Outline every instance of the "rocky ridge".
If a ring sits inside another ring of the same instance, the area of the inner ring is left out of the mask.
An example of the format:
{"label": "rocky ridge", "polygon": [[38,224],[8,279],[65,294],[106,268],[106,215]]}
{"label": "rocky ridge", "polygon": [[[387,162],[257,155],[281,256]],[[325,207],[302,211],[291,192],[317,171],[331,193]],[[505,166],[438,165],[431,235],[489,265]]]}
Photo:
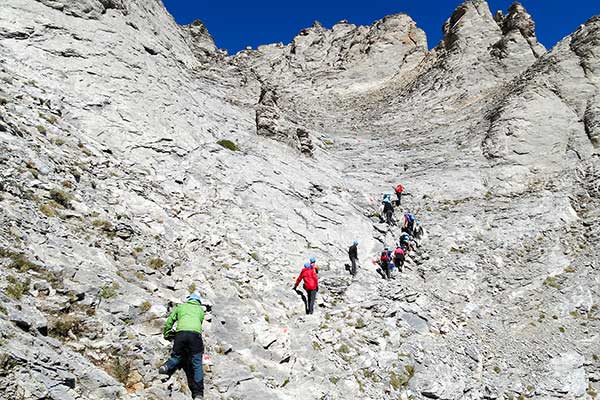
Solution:
{"label": "rocky ridge", "polygon": [[[59,1],[9,0],[0,7],[0,217],[1,307],[0,387],[8,399],[186,398],[182,375],[162,384],[155,371],[170,349],[159,333],[168,309],[192,290],[199,290],[214,306],[205,327],[208,398],[247,399],[437,398],[441,399],[594,398],[600,377],[598,318],[599,163],[598,158],[598,52],[600,21],[595,16],[547,53],[536,40],[533,20],[519,3],[495,18],[484,1],[471,0],[458,7],[444,27],[445,38],[430,52],[424,34],[407,15],[393,15],[364,28],[343,21],[329,30],[317,24],[300,33],[290,45],[269,45],[228,57],[218,49],[201,23],[178,27],[159,1]],[[411,256],[405,271],[390,282],[380,280],[371,262],[384,243],[392,245],[399,232],[382,225],[376,215],[379,195],[400,180],[410,190],[403,209],[416,212],[428,231],[419,251]],[[291,291],[292,278],[307,257],[316,256],[322,268],[318,313],[303,317],[301,300]],[[354,238],[360,241],[361,270],[353,281],[344,270],[346,248]]]}

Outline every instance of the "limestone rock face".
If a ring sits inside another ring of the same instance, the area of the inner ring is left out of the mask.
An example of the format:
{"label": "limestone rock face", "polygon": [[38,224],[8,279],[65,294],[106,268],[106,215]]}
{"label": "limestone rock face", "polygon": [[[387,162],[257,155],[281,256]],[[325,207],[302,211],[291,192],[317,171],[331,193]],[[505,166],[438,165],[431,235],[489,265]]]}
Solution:
{"label": "limestone rock face", "polygon": [[216,57],[225,55],[225,52],[217,49],[212,36],[201,21],[197,20],[190,24],[182,27],[183,31],[189,36],[188,42],[191,50],[195,54],[199,61],[204,63]]}
{"label": "limestone rock face", "polygon": [[[328,29],[315,22],[288,45],[274,44],[228,56],[218,48],[201,22],[178,27],[160,1],[122,0],[118,1],[4,0],[0,8],[0,394],[9,399],[189,399],[182,371],[163,383],[156,369],[168,356],[171,344],[161,337],[165,316],[192,291],[199,291],[211,307],[204,322],[206,399],[507,399],[511,398],[588,399],[600,390],[599,326],[600,159],[599,155],[600,17],[592,18],[546,53],[536,40],[533,20],[520,4],[493,16],[484,0],[469,0],[458,7],[444,26],[444,39],[430,52],[424,34],[407,15],[392,15],[365,27],[343,21]],[[380,198],[399,182],[407,188],[394,217],[401,221],[406,210],[415,213],[424,232],[391,281],[381,280],[375,261],[385,245],[394,247],[401,231],[380,221]],[[291,289],[307,258],[316,257],[320,270],[316,312],[307,317],[301,296]],[[354,279],[347,273],[348,246],[358,239],[359,269]]]}

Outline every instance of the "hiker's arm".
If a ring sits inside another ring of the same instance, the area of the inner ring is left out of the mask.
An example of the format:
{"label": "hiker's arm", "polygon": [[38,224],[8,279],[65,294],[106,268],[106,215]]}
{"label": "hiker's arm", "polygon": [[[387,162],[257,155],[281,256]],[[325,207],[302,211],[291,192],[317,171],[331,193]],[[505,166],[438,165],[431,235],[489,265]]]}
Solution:
{"label": "hiker's arm", "polygon": [[176,320],[177,320],[178,306],[177,306],[170,315],[167,320],[164,327],[163,332],[163,337],[167,338],[168,337],[173,326]]}
{"label": "hiker's arm", "polygon": [[294,287],[294,289],[296,289],[300,283],[303,277],[303,273],[301,272],[296,281]]}

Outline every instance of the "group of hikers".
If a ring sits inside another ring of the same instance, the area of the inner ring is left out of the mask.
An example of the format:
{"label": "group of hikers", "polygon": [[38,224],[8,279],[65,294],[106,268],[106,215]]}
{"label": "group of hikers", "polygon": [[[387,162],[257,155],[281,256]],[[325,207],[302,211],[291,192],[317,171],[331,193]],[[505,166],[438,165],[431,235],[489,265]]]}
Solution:
{"label": "group of hikers", "polygon": [[[173,340],[171,356],[164,365],[159,368],[159,374],[169,377],[180,368],[184,370],[193,399],[203,399],[204,394],[203,371],[202,362],[204,350],[202,335],[202,325],[204,318],[205,310],[210,311],[210,306],[203,303],[201,296],[197,293],[188,295],[185,302],[176,306],[167,319],[163,331],[164,339]],[[381,269],[381,273],[384,278],[390,280],[391,272],[395,267],[402,273],[406,255],[410,251],[415,251],[418,246],[416,239],[420,237],[421,230],[415,217],[412,213],[408,212],[404,214],[401,233],[397,245],[393,251],[389,247],[385,246],[376,263]],[[304,301],[306,314],[314,314],[314,307],[319,286],[318,278],[319,268],[316,263],[316,259],[312,257],[304,265],[292,289],[302,296]],[[395,187],[396,200],[392,201],[391,194],[384,194],[382,204],[386,223],[391,226],[396,226],[394,206],[400,206],[405,187],[400,184]],[[347,268],[352,276],[356,276],[358,264],[358,241],[354,240],[348,251],[350,262]],[[297,289],[301,282],[306,293],[306,297]]]}

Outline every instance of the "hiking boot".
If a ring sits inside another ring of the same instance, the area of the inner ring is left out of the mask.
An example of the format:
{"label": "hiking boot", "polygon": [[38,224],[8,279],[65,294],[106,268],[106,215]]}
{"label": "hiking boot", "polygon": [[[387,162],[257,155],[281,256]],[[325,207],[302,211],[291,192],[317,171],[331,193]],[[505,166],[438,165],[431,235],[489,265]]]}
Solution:
{"label": "hiking boot", "polygon": [[203,400],[204,398],[203,394],[192,394],[192,399]]}
{"label": "hiking boot", "polygon": [[161,375],[169,375],[169,372],[166,366],[164,365],[159,368],[158,373]]}

